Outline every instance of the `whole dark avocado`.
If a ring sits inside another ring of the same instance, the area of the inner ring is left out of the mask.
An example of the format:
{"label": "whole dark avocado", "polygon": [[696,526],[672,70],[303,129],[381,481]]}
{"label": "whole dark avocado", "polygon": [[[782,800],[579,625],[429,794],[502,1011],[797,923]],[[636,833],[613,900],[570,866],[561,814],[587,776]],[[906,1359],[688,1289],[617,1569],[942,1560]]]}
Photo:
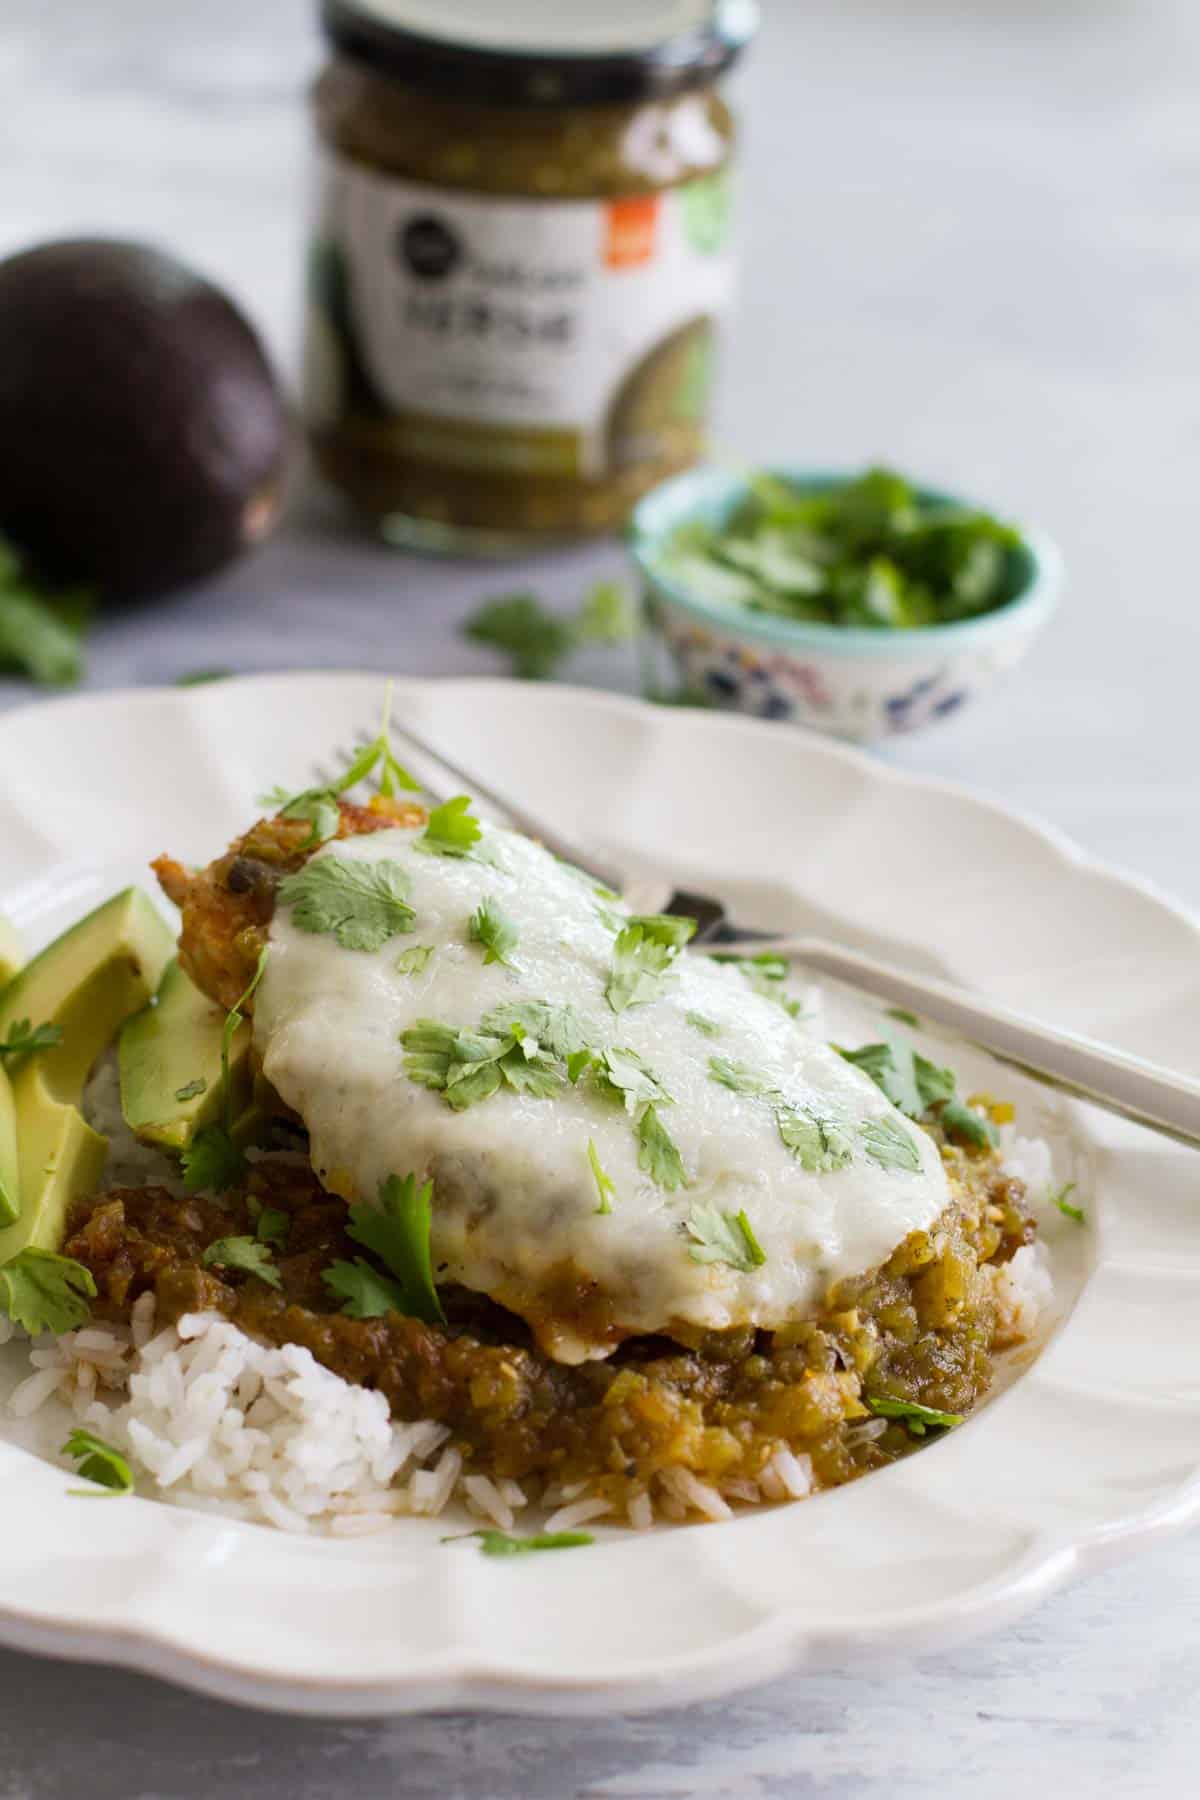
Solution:
{"label": "whole dark avocado", "polygon": [[284,400],[257,335],[226,294],[185,266],[151,247],[99,238],[49,242],[0,262],[0,525],[48,575],[86,582],[104,598],[134,598],[164,592],[214,572],[270,531],[281,506],[290,430]]}

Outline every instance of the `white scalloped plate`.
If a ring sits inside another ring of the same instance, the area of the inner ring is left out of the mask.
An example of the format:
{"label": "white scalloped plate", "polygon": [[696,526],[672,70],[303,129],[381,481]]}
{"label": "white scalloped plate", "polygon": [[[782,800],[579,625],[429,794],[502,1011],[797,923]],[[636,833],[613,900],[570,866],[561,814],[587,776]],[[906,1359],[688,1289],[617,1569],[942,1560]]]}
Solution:
{"label": "white scalloped plate", "polygon": [[[1200,1218],[1190,1153],[1078,1107],[1045,1108],[1038,1091],[1003,1077],[1035,1129],[1056,1132],[1088,1186],[1088,1228],[1047,1221],[1065,1318],[1050,1343],[961,1429],[902,1464],[829,1495],[721,1524],[636,1535],[612,1530],[589,1552],[505,1562],[438,1545],[441,1521],[403,1521],[377,1537],[347,1541],[301,1539],[143,1499],[91,1506],[67,1494],[73,1479],[13,1443],[0,1442],[0,1640],[57,1655],[128,1664],[234,1700],[295,1711],[348,1715],[463,1705],[568,1714],[675,1704],[712,1696],[793,1668],[885,1650],[926,1651],[1015,1618],[1071,1575],[1193,1519],[1200,1505]],[[574,836],[635,866],[722,891],[747,923],[823,931],[918,962],[1153,1058],[1195,1071],[1200,939],[1196,924],[1146,889],[1100,868],[1033,825],[952,787],[900,775],[850,749],[767,724],[648,707],[595,692],[481,681],[399,682],[396,711]],[[302,675],[71,699],[0,717],[0,902],[36,946],[165,849],[201,863],[241,827],[265,784],[303,782],[310,763],[378,713],[377,677]]]}

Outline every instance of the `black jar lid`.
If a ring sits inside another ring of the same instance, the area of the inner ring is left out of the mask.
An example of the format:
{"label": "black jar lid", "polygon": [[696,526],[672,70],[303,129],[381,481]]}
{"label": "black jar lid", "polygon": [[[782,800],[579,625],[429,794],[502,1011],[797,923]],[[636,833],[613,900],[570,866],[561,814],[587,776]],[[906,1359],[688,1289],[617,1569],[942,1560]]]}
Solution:
{"label": "black jar lid", "polygon": [[758,0],[323,0],[322,13],[326,35],[339,52],[423,91],[483,103],[530,106],[616,104],[663,97],[712,82],[733,63],[753,35],[758,23]]}

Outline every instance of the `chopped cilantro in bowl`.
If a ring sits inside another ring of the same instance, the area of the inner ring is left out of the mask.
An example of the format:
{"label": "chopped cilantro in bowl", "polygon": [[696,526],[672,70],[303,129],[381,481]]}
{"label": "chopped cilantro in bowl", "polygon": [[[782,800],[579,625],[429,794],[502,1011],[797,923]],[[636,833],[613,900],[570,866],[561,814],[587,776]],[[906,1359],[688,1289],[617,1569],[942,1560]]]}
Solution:
{"label": "chopped cilantro in bowl", "polygon": [[937,491],[881,468],[854,475],[782,469],[749,474],[709,465],[672,477],[642,499],[635,508],[627,539],[646,591],[646,613],[675,660],[683,687],[710,705],[804,725],[861,742],[877,739],[948,716],[1018,662],[1056,607],[1061,562],[1054,546],[1037,531],[1004,522],[985,504]]}

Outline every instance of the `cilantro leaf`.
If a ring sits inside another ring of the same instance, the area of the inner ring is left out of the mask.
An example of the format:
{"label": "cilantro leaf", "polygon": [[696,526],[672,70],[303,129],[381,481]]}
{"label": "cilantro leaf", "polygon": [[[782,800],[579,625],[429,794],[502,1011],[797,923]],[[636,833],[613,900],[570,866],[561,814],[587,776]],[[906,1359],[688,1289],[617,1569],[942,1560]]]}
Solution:
{"label": "cilantro leaf", "polygon": [[893,1104],[912,1118],[919,1118],[932,1106],[952,1099],[955,1092],[955,1077],[950,1070],[938,1067],[914,1051],[904,1040],[894,1037],[850,1051],[841,1048],[843,1058],[866,1073]]}
{"label": "cilantro leaf", "polygon": [[661,1121],[656,1106],[647,1105],[638,1122],[636,1132],[639,1147],[638,1166],[669,1193],[686,1185],[686,1176],[680,1152]]}
{"label": "cilantro leaf", "polygon": [[972,1147],[982,1149],[995,1146],[998,1141],[998,1133],[991,1121],[972,1108],[957,1100],[951,1100],[943,1106],[940,1116],[941,1123],[948,1137],[953,1140],[963,1142]]}
{"label": "cilantro leaf", "polygon": [[588,591],[574,623],[574,635],[577,642],[614,645],[636,640],[641,628],[641,610],[636,596],[625,582],[609,579],[596,582]]}
{"label": "cilantro leaf", "polygon": [[588,1139],[587,1154],[592,1173],[596,1184],[599,1200],[596,1210],[598,1214],[609,1214],[612,1210],[611,1202],[616,1196],[615,1184],[602,1168],[594,1140]]}
{"label": "cilantro leaf", "polygon": [[61,1043],[63,1035],[61,1027],[51,1023],[43,1023],[34,1027],[29,1019],[20,1019],[12,1022],[0,1044],[0,1067],[8,1059],[16,1060],[50,1049]]}
{"label": "cilantro leaf", "polygon": [[203,685],[229,679],[234,675],[233,669],[220,667],[199,668],[181,673],[174,678],[173,686],[185,688]]}
{"label": "cilantro leaf", "polygon": [[744,1209],[735,1214],[724,1211],[712,1205],[697,1205],[686,1222],[686,1230],[693,1240],[688,1253],[694,1261],[704,1264],[723,1263],[745,1274],[766,1263],[767,1257],[756,1237]]}
{"label": "cilantro leaf", "polygon": [[495,1528],[480,1528],[466,1533],[453,1534],[442,1539],[442,1543],[472,1539],[478,1540],[482,1554],[493,1557],[505,1557],[535,1552],[560,1550],[593,1545],[595,1540],[593,1535],[585,1531],[540,1532],[517,1537]]}
{"label": "cilantro leaf", "polygon": [[206,1078],[197,1078],[176,1090],[174,1097],[177,1102],[183,1103],[203,1095],[207,1090],[208,1084]]}
{"label": "cilantro leaf", "polygon": [[445,1316],[433,1279],[430,1243],[432,1220],[432,1183],[428,1181],[418,1188],[415,1175],[411,1173],[402,1180],[393,1174],[380,1187],[377,1207],[360,1203],[350,1206],[347,1229],[349,1236],[379,1257],[395,1281],[400,1298],[399,1311],[428,1323],[445,1323]]}
{"label": "cilantro leaf", "polygon": [[471,801],[468,795],[458,795],[430,811],[425,830],[416,840],[416,847],[430,853],[458,857],[470,856],[482,835],[482,827],[479,820],[470,812]]}
{"label": "cilantro leaf", "polygon": [[90,1314],[89,1300],[96,1297],[97,1288],[90,1270],[78,1262],[47,1250],[28,1247],[0,1268],[0,1309],[16,1324],[33,1336],[46,1330],[60,1336],[80,1325]]}
{"label": "cilantro leaf", "polygon": [[756,993],[780,1006],[791,1018],[798,1018],[803,1010],[803,1002],[787,993],[783,985],[790,973],[790,964],[777,953],[764,952],[750,958],[727,954],[714,955],[711,960],[736,967],[746,982]]}
{"label": "cilantro leaf", "polygon": [[342,1312],[349,1317],[361,1320],[383,1316],[392,1311],[405,1313],[404,1296],[399,1285],[376,1269],[362,1257],[356,1257],[353,1262],[338,1260],[322,1271],[321,1279],[333,1294],[343,1301]]}
{"label": "cilantro leaf", "polygon": [[392,936],[412,930],[415,914],[407,901],[408,877],[402,866],[394,861],[358,862],[328,855],[313,859],[279,886],[279,903],[292,908],[292,923],[300,930],[315,934],[329,934],[345,951],[378,951]]}
{"label": "cilantro leaf", "polygon": [[801,1108],[782,1105],[775,1114],[780,1140],[806,1171],[816,1173],[835,1171],[846,1166],[852,1159],[851,1141],[839,1123]]}
{"label": "cilantro leaf", "polygon": [[865,1394],[863,1398],[870,1411],[879,1417],[903,1422],[912,1437],[924,1437],[929,1430],[943,1430],[953,1428],[963,1422],[963,1415],[941,1411],[913,1402],[882,1395]]}
{"label": "cilantro leaf", "polygon": [[247,1166],[244,1154],[233,1141],[225,1127],[215,1123],[204,1127],[197,1133],[182,1154],[181,1161],[184,1183],[189,1191],[224,1192],[235,1186],[244,1176]]}
{"label": "cilantro leaf", "polygon": [[696,921],[667,915],[632,916],[616,938],[606,997],[614,1012],[620,1013],[632,1006],[646,1004],[661,997],[671,982],[670,967],[696,929]]}
{"label": "cilantro leaf", "polygon": [[746,501],[718,523],[681,525],[661,552],[662,564],[695,592],[729,608],[841,626],[916,629],[989,611],[1013,597],[1019,577],[1017,533],[989,516],[924,495],[893,470],[870,469],[855,479],[815,492],[764,473],[750,476]]}
{"label": "cilantro leaf", "polygon": [[575,644],[575,633],[572,622],[546,610],[531,591],[497,597],[486,603],[467,621],[464,630],[471,639],[499,650],[511,658],[513,674],[522,679],[545,679],[553,673]]}
{"label": "cilantro leaf", "polygon": [[1082,1225],[1086,1223],[1086,1214],[1084,1209],[1070,1201],[1068,1196],[1077,1188],[1077,1183],[1071,1180],[1058,1189],[1051,1191],[1048,1199],[1058,1210],[1078,1224]]}
{"label": "cilantro leaf", "polygon": [[756,1074],[745,1063],[719,1056],[714,1056],[709,1059],[708,1067],[711,1078],[736,1094],[753,1097],[761,1097],[774,1091],[770,1083]]}
{"label": "cilantro leaf", "polygon": [[30,580],[4,568],[0,583],[0,669],[15,669],[43,686],[68,686],[77,683],[84,671],[80,644],[81,629],[76,629],[57,607]]}
{"label": "cilantro leaf", "polygon": [[79,1464],[78,1472],[85,1479],[98,1485],[95,1489],[70,1491],[79,1494],[96,1494],[102,1489],[110,1496],[132,1493],[134,1489],[134,1477],[128,1461],[121,1453],[88,1430],[76,1427],[61,1448],[61,1453],[69,1456]]}
{"label": "cilantro leaf", "polygon": [[205,1267],[217,1266],[229,1271],[239,1272],[256,1276],[277,1290],[282,1286],[281,1279],[266,1245],[249,1236],[232,1236],[216,1240],[204,1250],[201,1260]]}
{"label": "cilantro leaf", "polygon": [[604,1050],[594,1064],[602,1080],[618,1091],[627,1109],[632,1113],[640,1103],[670,1103],[672,1098],[659,1079],[636,1052],[630,1049],[613,1046]]}
{"label": "cilantro leaf", "polygon": [[918,1016],[909,1010],[898,1007],[885,1008],[885,1016],[890,1017],[914,1029],[920,1029],[921,1022]]}
{"label": "cilantro leaf", "polygon": [[711,1038],[717,1038],[721,1033],[721,1026],[711,1018],[694,1011],[688,1011],[685,1015],[686,1021],[691,1027],[702,1035]]}
{"label": "cilantro leaf", "polygon": [[921,1158],[917,1144],[909,1132],[894,1118],[883,1117],[860,1125],[858,1133],[860,1142],[867,1158],[881,1168],[917,1174],[921,1168]]}
{"label": "cilantro leaf", "polygon": [[255,1237],[262,1243],[282,1248],[286,1245],[291,1226],[291,1215],[284,1210],[261,1205],[255,1218]]}
{"label": "cilantro leaf", "polygon": [[480,1031],[500,1036],[515,1036],[524,1035],[534,1038],[556,1056],[567,1057],[584,1048],[585,1040],[583,1026],[574,1008],[568,1003],[554,1004],[543,1001],[505,1002],[491,1009],[481,1020]]}
{"label": "cilantro leaf", "polygon": [[418,945],[404,951],[395,959],[393,966],[397,973],[405,975],[414,975],[422,973],[434,953],[434,946]]}
{"label": "cilantro leaf", "polygon": [[469,920],[469,937],[483,948],[485,966],[496,961],[511,968],[510,955],[517,945],[519,934],[516,924],[494,898],[486,897],[480,904]]}
{"label": "cilantro leaf", "polygon": [[[561,1089],[564,1075],[558,1061],[542,1052],[537,1041],[515,1018],[497,1031],[458,1031],[424,1018],[401,1034],[401,1042],[407,1052],[405,1072],[412,1081],[444,1094],[447,1104],[460,1111],[496,1093],[503,1085],[536,1098],[548,1098]],[[497,1008],[485,1018],[484,1025],[510,1011],[517,1016],[526,1008]]]}
{"label": "cilantro leaf", "polygon": [[310,833],[300,846],[301,849],[313,848],[337,836],[340,822],[340,811],[336,792],[331,787],[306,790],[291,797],[285,789],[275,788],[262,796],[260,803],[282,818],[302,820],[310,824]]}

